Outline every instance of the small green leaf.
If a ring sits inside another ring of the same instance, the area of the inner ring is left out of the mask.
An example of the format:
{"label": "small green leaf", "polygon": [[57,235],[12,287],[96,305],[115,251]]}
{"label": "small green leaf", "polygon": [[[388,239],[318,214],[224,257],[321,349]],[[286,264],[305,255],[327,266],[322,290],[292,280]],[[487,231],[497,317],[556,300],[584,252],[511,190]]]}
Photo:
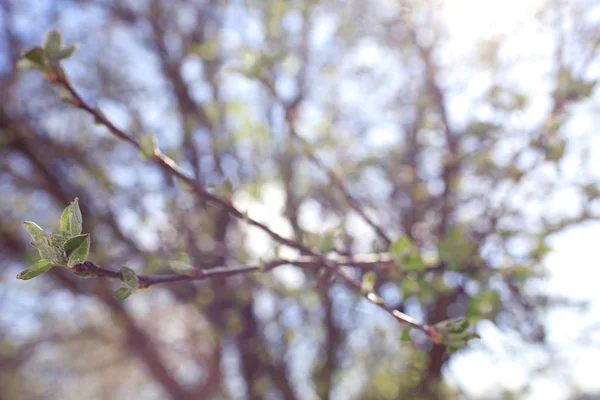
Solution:
{"label": "small green leaf", "polygon": [[114,294],[114,297],[120,300],[123,300],[130,296],[133,292],[134,291],[130,288],[124,287],[117,289]]}
{"label": "small green leaf", "polygon": [[50,59],[55,61],[59,59],[62,50],[63,44],[63,40],[61,34],[56,30],[50,30],[46,35],[43,41],[42,45],[44,52],[48,57]]}
{"label": "small green leaf", "polygon": [[35,223],[31,221],[25,221],[24,223],[23,221],[23,226],[27,231],[30,235],[33,240],[34,241],[38,241],[46,237],[44,233],[42,228]]}
{"label": "small green leaf", "polygon": [[565,139],[561,138],[554,138],[544,147],[545,153],[545,160],[550,161],[560,161],[562,158],[564,156],[567,144]]}
{"label": "small green leaf", "polygon": [[22,59],[18,61],[17,66],[19,69],[30,70],[38,70],[42,72],[47,73],[52,72],[50,66],[46,64],[39,64],[32,61],[28,59]]}
{"label": "small green leaf", "polygon": [[61,217],[60,224],[60,230],[62,233],[66,233],[72,236],[80,235],[82,231],[82,215],[79,206],[78,202],[78,198],[75,198],[73,202],[68,206],[64,210]]}
{"label": "small green leaf", "polygon": [[421,272],[425,271],[426,267],[426,266],[422,258],[418,255],[411,255],[407,257],[406,257],[405,261],[402,263],[402,267],[407,270],[417,271]]}
{"label": "small green leaf", "polygon": [[66,262],[66,257],[64,252],[62,248],[53,245],[48,237],[44,237],[37,241],[33,242],[32,245],[37,248],[41,258],[50,260],[53,264],[58,265],[64,265]]}
{"label": "small green leaf", "polygon": [[151,159],[157,152],[158,150],[158,145],[157,140],[154,134],[151,133],[147,135],[143,135],[140,139],[139,144],[139,157],[145,160]]}
{"label": "small green leaf", "polygon": [[188,254],[185,252],[179,252],[176,257],[176,260],[182,262],[189,264],[191,264],[190,258]]}
{"label": "small green leaf", "polygon": [[57,59],[58,60],[66,59],[71,57],[78,48],[78,44],[75,44],[65,48],[62,48],[58,54]]}
{"label": "small green leaf", "polygon": [[21,272],[17,275],[17,279],[28,280],[33,278],[46,272],[51,269],[54,265],[50,260],[42,259],[28,267],[27,269]]}
{"label": "small green leaf", "polygon": [[76,265],[84,262],[87,258],[89,253],[90,245],[90,234],[84,234],[75,236],[67,240],[64,244],[63,248],[66,254],[67,258],[67,266],[72,267]]}
{"label": "small green leaf", "polygon": [[51,244],[56,247],[57,247],[65,249],[63,247],[66,241],[72,237],[68,234],[60,233],[53,233],[49,235],[50,242]]}
{"label": "small green leaf", "polygon": [[395,258],[399,259],[403,258],[410,249],[411,243],[408,237],[405,235],[396,240],[392,245],[390,251]]}
{"label": "small green leaf", "polygon": [[374,272],[370,271],[370,272],[365,273],[362,278],[361,288],[362,288],[363,293],[369,293],[374,291],[376,279],[376,276]]}
{"label": "small green leaf", "polygon": [[43,49],[39,47],[34,47],[36,48],[31,49],[24,53],[23,58],[40,67],[47,65],[47,62],[45,54]]}
{"label": "small green leaf", "polygon": [[196,272],[196,268],[195,268],[187,262],[181,261],[169,261],[169,266],[173,271],[177,273],[182,274],[189,276],[195,276]]}
{"label": "small green leaf", "polygon": [[125,266],[121,268],[119,275],[119,279],[124,283],[130,288],[135,289],[139,288],[139,281],[137,276],[135,272],[130,268]]}
{"label": "small green leaf", "polygon": [[468,318],[460,318],[456,319],[443,321],[437,324],[436,325],[437,329],[453,334],[457,334],[465,332],[468,328],[470,324]]}
{"label": "small green leaf", "polygon": [[400,339],[401,341],[406,342],[411,342],[412,340],[411,336],[410,335],[410,329],[403,329]]}
{"label": "small green leaf", "polygon": [[335,238],[333,234],[329,233],[327,233],[321,242],[320,247],[319,249],[321,253],[327,253],[332,251],[335,250]]}

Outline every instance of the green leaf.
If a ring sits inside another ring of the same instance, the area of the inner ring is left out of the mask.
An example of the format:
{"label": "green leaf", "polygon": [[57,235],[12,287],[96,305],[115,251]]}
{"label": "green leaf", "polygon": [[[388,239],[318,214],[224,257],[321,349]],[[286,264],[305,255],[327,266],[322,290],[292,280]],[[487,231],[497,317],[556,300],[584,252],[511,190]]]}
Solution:
{"label": "green leaf", "polygon": [[47,65],[42,65],[35,63],[30,60],[26,59],[20,59],[17,64],[17,68],[27,70],[38,70],[45,73],[51,72],[51,68]]}
{"label": "green leaf", "polygon": [[179,252],[176,257],[176,260],[182,262],[186,263],[191,264],[190,258],[188,254],[185,252]]}
{"label": "green leaf", "polygon": [[321,253],[327,253],[332,251],[335,250],[335,238],[333,234],[329,233],[327,233],[321,242],[320,247],[319,249]]}
{"label": "green leaf", "polygon": [[468,318],[457,318],[459,319],[446,320],[436,324],[436,328],[441,331],[444,331],[453,334],[459,334],[465,332],[468,328],[470,324]]}
{"label": "green leaf", "polygon": [[78,202],[78,198],[75,198],[73,202],[68,206],[64,210],[61,217],[60,224],[60,231],[69,235],[73,236],[81,234],[82,230],[82,215],[79,206]]}
{"label": "green leaf", "polygon": [[425,271],[426,267],[426,266],[422,258],[418,255],[411,255],[407,257],[406,258],[404,262],[403,261],[402,267],[407,270],[419,271],[420,272]]}
{"label": "green leaf", "polygon": [[370,271],[370,272],[365,273],[362,278],[361,289],[364,293],[366,293],[373,292],[375,287],[376,280],[376,276],[374,272]]}
{"label": "green leaf", "polygon": [[551,140],[544,148],[545,152],[545,160],[550,161],[560,161],[562,158],[564,156],[567,144],[565,139],[556,137]]}
{"label": "green leaf", "polygon": [[34,47],[36,48],[31,49],[24,53],[23,58],[40,67],[47,65],[47,62],[45,54],[43,49],[39,47]]}
{"label": "green leaf", "polygon": [[27,231],[30,235],[33,240],[34,241],[38,241],[46,237],[42,228],[35,223],[31,221],[25,221],[24,223],[23,221],[23,226]]}
{"label": "green leaf", "polygon": [[50,260],[53,264],[58,265],[62,265],[66,264],[66,257],[64,252],[62,248],[53,245],[48,237],[44,237],[37,241],[33,242],[32,245],[37,248],[41,258]]}
{"label": "green leaf", "polygon": [[67,258],[67,266],[72,267],[77,264],[83,263],[87,258],[89,253],[90,245],[90,234],[85,234],[72,237],[65,242],[63,248],[66,254]]}
{"label": "green leaf", "polygon": [[411,243],[407,236],[402,236],[393,243],[390,249],[390,251],[395,258],[400,259],[404,257],[410,249]]}
{"label": "green leaf", "polygon": [[131,288],[123,287],[115,291],[114,296],[116,298],[120,300],[123,300],[130,296],[133,292],[133,291]]}
{"label": "green leaf", "polygon": [[51,244],[56,247],[63,248],[64,251],[64,245],[67,240],[71,237],[69,234],[59,233],[53,233],[49,235],[50,242]]}
{"label": "green leaf", "polygon": [[145,160],[151,159],[157,152],[158,150],[158,145],[157,140],[154,134],[151,133],[147,135],[143,135],[140,139],[139,144],[139,157]]}
{"label": "green leaf", "polygon": [[412,340],[411,336],[410,335],[410,329],[403,329],[400,339],[401,341],[406,342],[411,342]]}
{"label": "green leaf", "polygon": [[126,266],[122,267],[119,273],[119,279],[124,283],[130,288],[135,289],[139,288],[139,281],[137,276],[135,272],[130,268]]}
{"label": "green leaf", "polygon": [[447,236],[438,242],[437,246],[440,259],[448,264],[448,268],[452,270],[456,270],[461,268],[465,262],[476,254],[476,250],[477,244],[469,239],[461,227],[454,227],[448,232]]}
{"label": "green leaf", "polygon": [[44,52],[48,57],[50,59],[55,61],[59,59],[62,50],[63,44],[63,40],[61,34],[56,30],[50,30],[46,35],[42,43],[42,45]]}
{"label": "green leaf", "polygon": [[169,266],[174,272],[192,277],[196,275],[196,269],[192,265],[187,262],[181,261],[170,261]]}
{"label": "green leaf", "polygon": [[75,44],[65,48],[62,48],[58,54],[57,59],[58,60],[66,59],[71,57],[78,48],[78,44]]}
{"label": "green leaf", "polygon": [[33,278],[46,272],[51,269],[54,265],[50,260],[42,259],[28,267],[27,269],[21,272],[17,275],[17,279],[28,280]]}

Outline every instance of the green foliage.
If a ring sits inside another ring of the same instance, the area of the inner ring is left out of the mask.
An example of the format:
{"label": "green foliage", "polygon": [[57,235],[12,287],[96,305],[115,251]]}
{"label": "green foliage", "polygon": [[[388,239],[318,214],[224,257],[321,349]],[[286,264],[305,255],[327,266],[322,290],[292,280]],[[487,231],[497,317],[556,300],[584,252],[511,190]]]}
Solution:
{"label": "green foliage", "polygon": [[501,128],[499,125],[492,123],[480,121],[472,121],[466,128],[464,132],[465,135],[484,136],[488,136],[492,133],[497,131]]}
{"label": "green foliage", "polygon": [[66,257],[65,253],[63,249],[53,244],[48,236],[47,236],[31,244],[38,249],[39,254],[42,259],[47,259],[56,265],[62,265],[66,264]]}
{"label": "green foliage", "polygon": [[63,248],[66,254],[67,260],[68,258],[67,265],[68,267],[72,267],[76,265],[84,262],[87,258],[89,253],[90,245],[90,236],[91,235],[87,234],[80,235],[74,236],[69,239],[64,243]]}
{"label": "green foliage", "polygon": [[51,60],[57,60],[60,55],[61,50],[63,46],[63,40],[61,34],[55,30],[50,30],[46,35],[42,43],[42,47],[46,56]]}
{"label": "green foliage", "polygon": [[365,293],[369,293],[374,291],[375,287],[376,280],[376,276],[374,272],[370,271],[370,272],[365,273],[362,278],[361,288],[364,294]]}
{"label": "green foliage", "polygon": [[422,272],[427,268],[420,254],[418,247],[413,244],[407,236],[402,236],[391,245],[390,252],[397,261],[397,265],[400,270],[409,271],[418,271]]}
{"label": "green foliage", "polygon": [[[45,73],[49,73],[53,72],[51,65],[56,63],[64,59],[71,57],[78,48],[77,44],[66,47],[65,48],[61,34],[55,30],[51,30],[46,34],[41,47],[36,47],[29,50],[24,53],[22,58],[18,63],[18,67],[24,69],[35,69]],[[59,65],[55,67],[60,71]]]}
{"label": "green foliage", "polygon": [[30,221],[26,221],[22,224],[25,230],[29,233],[33,240],[32,244],[38,251],[41,260],[32,265],[26,270],[20,273],[17,277],[19,279],[30,279],[47,271],[54,266],[66,266],[71,268],[86,261],[89,254],[90,244],[90,234],[81,234],[82,228],[82,217],[77,197],[64,210],[61,216],[60,223],[60,232],[56,233],[46,234],[41,227],[35,223]]}
{"label": "green foliage", "polygon": [[36,223],[30,221],[26,221],[22,223],[24,227],[30,235],[34,242],[40,240],[45,237],[45,235],[42,228],[37,225]]}
{"label": "green foliage", "polygon": [[552,161],[556,162],[561,160],[565,153],[567,144],[565,139],[560,137],[555,136],[543,144],[543,148],[544,152],[545,160]]}
{"label": "green foliage", "polygon": [[473,321],[485,318],[492,318],[495,314],[501,305],[501,299],[498,292],[488,289],[474,296],[469,300],[467,312],[467,316]]}
{"label": "green foliage", "polygon": [[139,280],[135,272],[130,268],[125,266],[120,269],[119,275],[119,279],[131,289],[135,289],[139,288]]}
{"label": "green foliage", "polygon": [[133,292],[134,291],[130,288],[126,287],[122,287],[118,289],[117,289],[114,294],[114,297],[120,300],[123,300],[130,296]]}
{"label": "green foliage", "polygon": [[46,57],[46,55],[43,49],[39,47],[36,47],[24,53],[22,59],[18,63],[18,67],[22,69],[35,69],[40,71],[44,73],[49,73],[53,71]]}
{"label": "green foliage", "polygon": [[449,269],[458,270],[468,261],[473,258],[476,253],[477,244],[469,240],[466,236],[464,231],[459,227],[455,227],[450,231],[446,237],[438,242],[437,246],[440,260],[447,263]]}
{"label": "green foliage", "polygon": [[335,250],[335,236],[332,232],[328,232],[323,237],[319,247],[319,251],[322,253],[327,253]]}
{"label": "green foliage", "polygon": [[79,206],[78,202],[78,198],[75,198],[73,202],[68,206],[64,210],[61,217],[60,224],[60,229],[61,233],[66,234],[73,236],[81,234],[82,230],[82,215]]}
{"label": "green foliage", "polygon": [[412,340],[411,336],[410,335],[410,329],[406,328],[402,330],[402,333],[400,339],[403,342],[411,342]]}
{"label": "green foliage", "polygon": [[554,100],[560,103],[567,101],[578,101],[590,96],[595,88],[597,81],[595,80],[588,81],[584,79],[574,77],[572,71],[562,66],[558,72],[557,85],[553,93]]}
{"label": "green foliage", "polygon": [[49,260],[45,259],[41,259],[27,268],[27,269],[21,272],[17,275],[17,279],[28,280],[46,272],[51,269],[55,265]]}
{"label": "green foliage", "polygon": [[122,287],[118,289],[113,293],[114,297],[120,300],[124,300],[140,288],[139,279],[136,273],[130,267],[125,266],[120,269],[119,274],[119,280],[124,283],[127,287]]}
{"label": "green foliage", "polygon": [[451,354],[463,347],[471,340],[479,338],[477,333],[468,331],[470,324],[470,320],[465,318],[460,318],[456,319],[443,321],[433,326],[435,331],[439,336],[437,342],[445,344],[447,347],[447,351]]}

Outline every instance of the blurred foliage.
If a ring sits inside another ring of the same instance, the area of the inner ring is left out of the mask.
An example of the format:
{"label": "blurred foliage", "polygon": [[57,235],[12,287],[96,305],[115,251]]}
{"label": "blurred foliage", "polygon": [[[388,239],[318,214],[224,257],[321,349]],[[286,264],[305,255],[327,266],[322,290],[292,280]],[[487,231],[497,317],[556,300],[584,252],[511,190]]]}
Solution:
{"label": "blurred foliage", "polygon": [[[574,121],[580,109],[597,104],[594,68],[598,62],[599,23],[590,17],[599,7],[586,1],[543,3],[527,24],[546,32],[553,49],[519,48],[520,28],[489,37],[470,37],[469,49],[447,17],[447,5],[436,2],[286,1],[60,1],[8,0],[0,3],[0,253],[4,269],[0,286],[0,384],[9,399],[63,398],[225,399],[229,398],[456,399],[468,396],[445,373],[450,362],[471,352],[467,340],[478,335],[467,327],[493,324],[508,337],[549,349],[544,316],[553,307],[573,306],[571,301],[545,293],[541,284],[550,235],[598,218],[599,185],[588,164],[590,139]],[[175,160],[196,181],[278,232],[329,256],[361,255],[394,261],[345,267],[366,292],[378,291],[387,305],[430,324],[437,333],[435,344],[419,331],[410,331],[322,271],[284,266],[267,273],[157,286],[121,301],[139,288],[138,273],[155,274],[251,263],[264,265],[273,258],[298,256],[190,192],[191,187],[150,163],[159,151]],[[52,84],[64,72],[99,113],[140,140],[139,155],[73,106],[75,100],[33,74],[18,71],[17,66],[41,71]],[[79,278],[54,265],[80,263],[87,259],[119,269],[121,283]],[[556,206],[558,193],[567,189],[577,193],[579,204]],[[361,210],[392,239],[390,247],[356,211]],[[497,393],[498,398],[520,398],[526,388]],[[40,262],[19,223],[23,220],[39,251]],[[13,279],[28,264],[22,279],[49,273],[26,284]],[[69,203],[58,223],[54,217]],[[60,60],[63,69],[50,68]]]}

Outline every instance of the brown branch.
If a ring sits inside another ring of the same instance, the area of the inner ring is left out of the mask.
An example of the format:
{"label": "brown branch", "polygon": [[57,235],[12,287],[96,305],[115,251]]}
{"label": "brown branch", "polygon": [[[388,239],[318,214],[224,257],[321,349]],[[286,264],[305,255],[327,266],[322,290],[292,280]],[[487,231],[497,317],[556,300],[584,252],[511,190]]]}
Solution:
{"label": "brown branch", "polygon": [[[319,266],[327,268],[334,277],[356,292],[362,294],[365,298],[391,315],[400,323],[407,324],[425,333],[434,341],[438,341],[439,336],[433,328],[397,310],[386,305],[382,298],[372,292],[365,292],[361,283],[354,280],[339,270],[339,265],[325,258],[297,241],[286,238],[274,232],[264,224],[253,219],[240,211],[229,201],[211,193],[182,171],[172,159],[155,149],[152,160],[172,175],[182,180],[201,198],[211,203],[222,206],[234,217],[244,220],[250,225],[257,227],[279,243],[298,250],[304,255],[314,257],[311,266],[317,261]],[[99,111],[86,103],[75,89],[58,64],[52,65],[54,73],[45,75],[47,80],[64,88],[71,97],[70,103],[74,106],[85,111],[95,118],[97,122],[104,126],[114,135],[128,142],[137,148],[141,149],[140,143],[134,138],[118,128]],[[196,280],[206,279],[211,276],[228,276],[233,274],[246,273],[259,270],[261,266],[251,266],[241,270],[211,269],[215,272],[200,271],[199,276],[190,277],[186,275],[177,274],[173,275],[142,276],[142,285],[150,286],[159,283]],[[116,270],[101,268],[96,268],[97,276],[114,277]],[[91,263],[78,265],[79,268],[94,268],[95,264]],[[300,265],[298,260],[291,262],[283,262],[277,265],[288,264]]]}
{"label": "brown branch", "polygon": [[[175,282],[204,280],[213,278],[247,274],[257,272],[266,272],[283,265],[293,265],[302,268],[319,268],[324,266],[337,270],[341,267],[346,266],[354,267],[368,271],[381,270],[385,271],[397,267],[398,263],[388,252],[379,254],[366,254],[349,257],[345,256],[339,256],[332,259],[326,259],[321,256],[301,256],[295,259],[278,258],[264,263],[255,265],[227,266],[204,269],[196,268],[193,276],[182,274],[173,274],[137,275],[140,287],[145,288],[158,284]],[[70,269],[78,275],[119,279],[119,270],[98,265],[89,261],[76,265]],[[414,273],[421,274],[428,273],[443,272],[447,270],[447,263],[441,262],[426,267],[423,271],[398,271],[398,273]],[[482,268],[477,265],[465,265],[459,272],[466,272],[481,271]],[[361,283],[353,280],[342,273],[341,281],[346,282],[347,278],[353,282],[350,286],[362,290]]]}
{"label": "brown branch", "polygon": [[[298,261],[296,262],[291,262],[287,260],[279,259],[260,265],[228,267],[219,267],[207,269],[200,269],[196,268],[193,276],[182,274],[175,274],[137,275],[140,288],[147,288],[157,284],[187,281],[194,281],[203,280],[216,277],[225,277],[262,271],[267,271],[284,264],[293,264],[303,266],[316,266],[316,263]],[[119,270],[98,265],[90,261],[85,261],[84,263],[78,264],[70,269],[75,273],[82,276],[112,278],[119,279],[120,275]]]}
{"label": "brown branch", "polygon": [[[405,314],[385,304],[382,298],[373,292],[365,292],[362,283],[353,279],[341,271],[339,267],[346,265],[367,268],[374,268],[379,265],[385,265],[389,267],[396,263],[389,254],[385,253],[381,255],[373,254],[354,257],[340,257],[336,260],[330,260],[320,256],[302,256],[294,260],[282,259],[277,259],[258,265],[227,267],[220,267],[208,269],[196,269],[194,276],[181,274],[137,275],[140,288],[147,288],[157,284],[187,281],[195,281],[218,277],[225,277],[250,273],[268,271],[282,265],[293,265],[303,268],[317,268],[326,267],[332,275],[349,288],[362,295],[369,301],[381,308],[391,315],[400,323],[408,324],[414,328],[424,332],[434,340],[437,340],[437,334],[430,325],[424,324]],[[100,266],[89,260],[70,269],[74,272],[81,275],[90,277],[119,278],[119,270]],[[427,270],[444,270],[438,266]]]}
{"label": "brown branch", "polygon": [[[237,209],[231,202],[211,193],[206,189],[198,184],[195,179],[185,174],[171,158],[156,150],[153,155],[152,160],[171,174],[189,185],[195,194],[213,204],[223,206],[232,216],[247,221],[247,223],[260,229],[266,233],[273,239],[279,243],[298,250],[304,254],[314,254],[309,248],[296,241],[284,237],[274,232],[264,224],[253,219]],[[98,110],[92,107],[82,99],[80,95],[74,88],[66,76],[58,71],[50,79],[62,86],[72,97],[71,103],[76,107],[85,111],[94,117],[96,121],[103,125],[114,135],[128,142],[140,150],[140,143],[134,138],[117,127],[110,121]]]}

